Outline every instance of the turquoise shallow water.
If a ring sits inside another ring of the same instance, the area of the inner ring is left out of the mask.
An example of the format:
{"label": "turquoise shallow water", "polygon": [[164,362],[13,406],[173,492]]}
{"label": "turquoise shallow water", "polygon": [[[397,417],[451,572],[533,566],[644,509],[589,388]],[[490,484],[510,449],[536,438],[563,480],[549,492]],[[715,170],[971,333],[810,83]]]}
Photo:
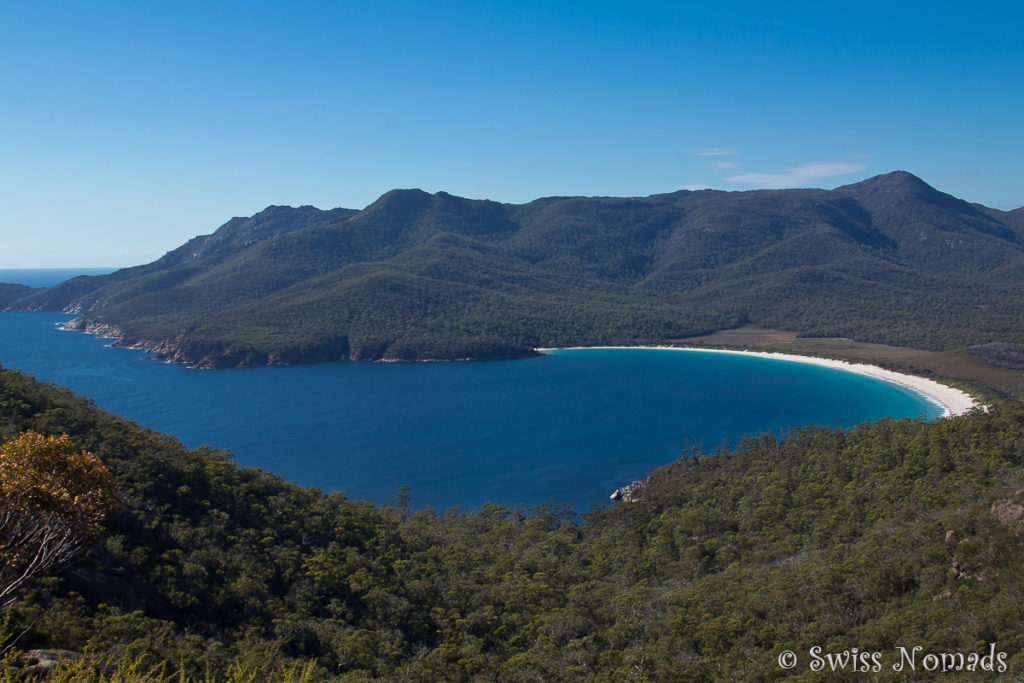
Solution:
{"label": "turquoise shallow water", "polygon": [[343,363],[204,371],[147,359],[145,352],[107,347],[110,340],[55,328],[70,316],[48,313],[1,313],[0,318],[0,362],[93,398],[99,406],[176,436],[190,446],[209,445],[233,451],[239,464],[266,468],[296,482],[384,503],[394,498],[400,486],[410,485],[413,505],[477,507],[487,501],[510,505],[573,503],[580,512],[607,501],[611,491],[676,458],[686,445],[710,450],[746,435],[782,431],[811,423],[843,427],[886,416],[935,417],[940,411],[921,397],[887,382],[827,368],[763,358],[667,350],[613,349],[563,350],[539,358],[493,362],[400,364],[382,363]]}

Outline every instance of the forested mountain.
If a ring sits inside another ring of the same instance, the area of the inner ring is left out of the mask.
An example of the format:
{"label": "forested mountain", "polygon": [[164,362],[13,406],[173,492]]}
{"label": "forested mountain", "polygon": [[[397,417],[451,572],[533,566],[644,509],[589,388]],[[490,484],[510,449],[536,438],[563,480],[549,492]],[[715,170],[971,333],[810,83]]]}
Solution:
{"label": "forested mountain", "polygon": [[64,309],[78,313],[77,327],[118,335],[123,344],[143,346],[171,359],[207,366],[344,360],[511,357],[544,346],[661,342],[751,323],[819,336],[840,336],[933,349],[1023,340],[1019,320],[1024,311],[1024,214],[973,205],[940,192],[909,173],[894,172],[832,190],[684,191],[641,198],[551,197],[516,206],[411,190],[392,190],[363,210],[270,207],[250,218],[234,218],[211,235],[196,238],[153,263],[98,277],[79,277],[47,290],[0,289],[0,305],[18,309]]}

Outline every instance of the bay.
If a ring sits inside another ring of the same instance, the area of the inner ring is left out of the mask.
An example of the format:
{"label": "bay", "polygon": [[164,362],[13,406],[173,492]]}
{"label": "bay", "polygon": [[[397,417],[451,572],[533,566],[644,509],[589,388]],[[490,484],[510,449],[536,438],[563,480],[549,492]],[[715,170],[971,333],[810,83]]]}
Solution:
{"label": "bay", "polygon": [[93,398],[98,406],[173,435],[191,447],[207,445],[232,451],[241,465],[266,468],[296,483],[345,492],[349,496],[387,504],[403,485],[410,486],[412,506],[479,508],[485,502],[524,507],[546,503],[573,504],[580,512],[606,502],[612,491],[677,458],[688,445],[711,450],[722,444],[735,444],[743,435],[778,434],[810,423],[844,428],[884,416],[934,418],[940,410],[913,392],[877,379],[823,367],[764,358],[655,349],[584,349],[555,351],[535,359],[462,363],[330,363],[280,367],[197,370],[149,359],[144,351],[110,347],[107,338],[60,330],[56,325],[71,316],[52,313],[1,313],[0,318],[0,363]]}

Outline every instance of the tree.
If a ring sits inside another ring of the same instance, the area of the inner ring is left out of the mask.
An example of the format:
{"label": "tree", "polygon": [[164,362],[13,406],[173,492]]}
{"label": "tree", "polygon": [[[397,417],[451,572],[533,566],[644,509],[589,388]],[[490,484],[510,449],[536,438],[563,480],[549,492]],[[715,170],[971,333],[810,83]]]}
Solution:
{"label": "tree", "polygon": [[114,505],[116,489],[114,478],[95,454],[75,449],[67,435],[47,436],[28,431],[0,445],[0,607],[8,605],[15,600],[19,587],[30,578],[67,561],[79,551],[84,541],[98,531],[98,524]]}

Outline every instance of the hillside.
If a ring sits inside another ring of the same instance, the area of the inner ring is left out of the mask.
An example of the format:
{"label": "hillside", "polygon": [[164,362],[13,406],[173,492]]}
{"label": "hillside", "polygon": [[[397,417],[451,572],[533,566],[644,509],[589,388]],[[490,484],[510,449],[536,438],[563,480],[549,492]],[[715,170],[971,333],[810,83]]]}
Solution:
{"label": "hillside", "polygon": [[785,649],[799,654],[798,674],[808,674],[812,645],[837,653],[854,648],[879,652],[886,671],[901,659],[898,648],[923,647],[922,654],[1002,652],[1009,676],[1024,676],[1024,577],[1018,567],[1024,544],[1024,411],[1018,403],[995,406],[991,412],[932,422],[883,420],[846,431],[806,428],[781,441],[767,435],[698,459],[696,451],[651,474],[641,500],[578,517],[548,506],[525,512],[486,504],[478,514],[408,509],[400,490],[393,506],[381,507],[295,486],[270,473],[236,467],[225,452],[187,449],[175,440],[104,413],[68,392],[0,368],[0,437],[7,439],[25,430],[70,434],[75,444],[99,454],[118,479],[123,504],[87,554],[55,576],[35,580],[0,622],[0,649],[20,632],[17,648],[63,648],[86,652],[82,672],[97,664],[180,672],[191,680],[224,680],[235,670],[255,672],[232,680],[271,680],[312,661],[312,680],[773,680],[788,675],[776,662]]}
{"label": "hillside", "polygon": [[1018,322],[1024,310],[1024,228],[1020,211],[1004,212],[970,204],[940,192],[909,173],[894,172],[833,190],[685,191],[642,198],[551,197],[516,206],[407,189],[391,191],[361,211],[271,207],[249,218],[231,220],[211,235],[198,237],[153,263],[98,277],[80,277],[46,290],[0,289],[0,305],[13,309],[62,309],[78,313],[77,328],[117,335],[122,344],[143,346],[166,358],[206,366],[277,364],[330,360],[498,358],[529,354],[535,347],[663,342],[747,324],[931,349],[1024,341]]}

